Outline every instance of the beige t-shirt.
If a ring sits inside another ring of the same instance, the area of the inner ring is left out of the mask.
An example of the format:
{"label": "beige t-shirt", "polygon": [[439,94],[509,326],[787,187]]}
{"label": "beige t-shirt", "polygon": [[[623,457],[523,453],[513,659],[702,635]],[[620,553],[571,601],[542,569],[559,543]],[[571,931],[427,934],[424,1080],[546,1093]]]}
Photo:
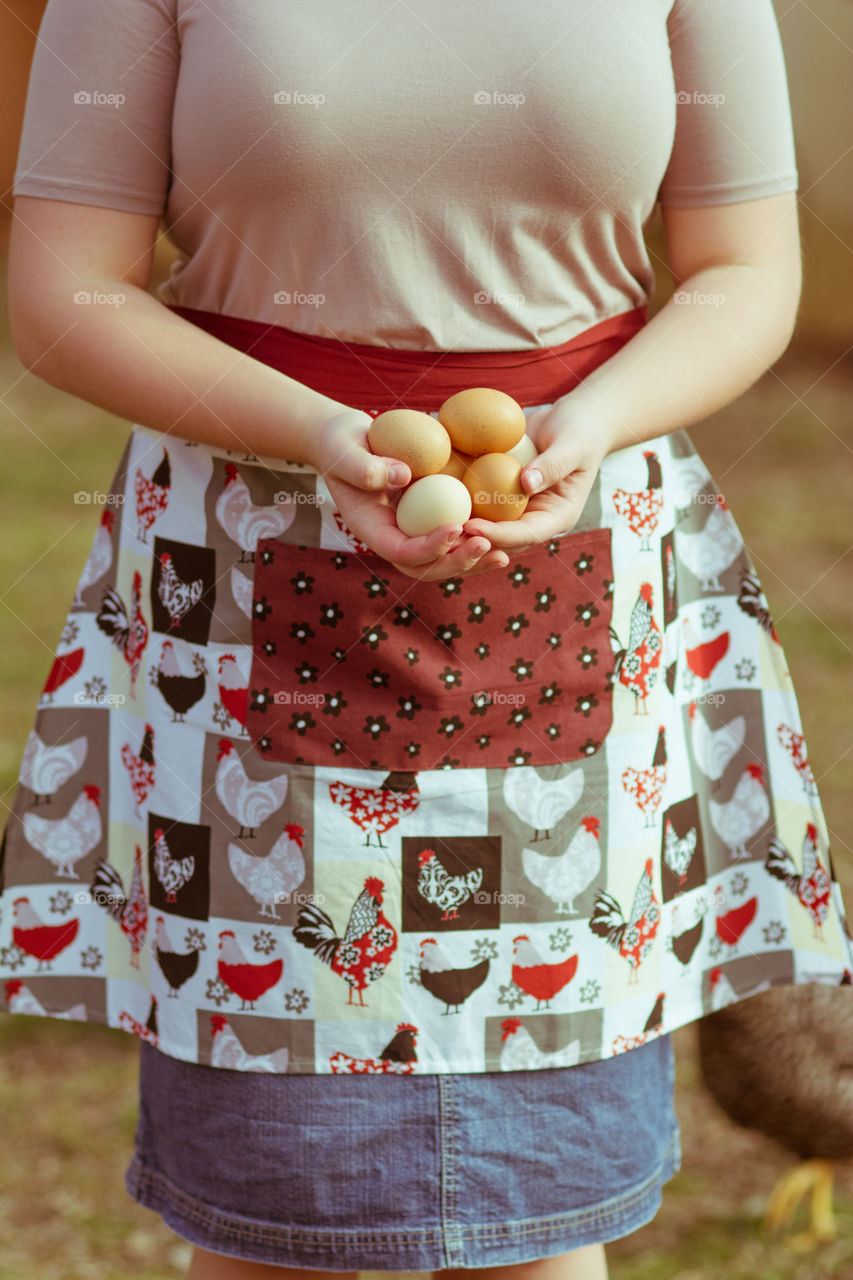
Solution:
{"label": "beige t-shirt", "polygon": [[556,345],[602,320],[647,302],[654,280],[642,230],[656,203],[688,206],[729,203],[796,190],[798,180],[783,53],[771,0],[543,0],[528,7],[513,1],[316,0],[301,5],[266,0],[49,0],[34,61],[13,192],[161,215],[183,256],[160,291],[162,301],[282,325],[305,333],[399,348],[494,350]]}

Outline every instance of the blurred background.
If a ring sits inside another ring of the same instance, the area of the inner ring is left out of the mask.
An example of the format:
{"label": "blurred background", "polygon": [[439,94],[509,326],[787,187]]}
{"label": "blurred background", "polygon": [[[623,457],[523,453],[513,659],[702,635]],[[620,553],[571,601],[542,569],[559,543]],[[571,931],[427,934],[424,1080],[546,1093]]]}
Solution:
{"label": "blurred background", "polygon": [[[762,581],[795,683],[811,762],[831,833],[833,857],[849,909],[853,903],[853,471],[853,159],[853,3],[849,0],[775,1],[790,83],[800,181],[799,199],[804,259],[804,290],[796,336],[781,361],[735,403],[689,431],[731,508]],[[18,1016],[0,1019],[0,1280],[178,1280],[191,1251],[151,1213],[130,1202],[122,1185],[136,1118],[136,1043],[123,1032]],[[7,463],[0,471],[5,536],[0,541],[0,699],[0,827],[11,800],[26,736],[100,512],[72,502],[83,476],[88,489],[108,489],[129,425],[44,383],[21,367],[10,340],[5,302],[5,270],[13,177],[30,60],[44,5],[41,0],[5,0],[0,7],[0,112],[6,124],[0,139],[0,417]],[[853,1276],[853,1164],[841,1170],[836,1188],[837,1238],[807,1256],[761,1231],[761,1218],[772,1183],[795,1161],[769,1140],[738,1128],[717,1110],[700,1083],[694,1026],[676,1032],[677,1106],[684,1146],[683,1169],[667,1187],[659,1216],[639,1233],[608,1246],[612,1280],[851,1280]],[[659,215],[648,227],[648,242],[658,274],[653,314],[671,293]],[[165,236],[159,246],[152,292],[167,273],[173,251]]]}

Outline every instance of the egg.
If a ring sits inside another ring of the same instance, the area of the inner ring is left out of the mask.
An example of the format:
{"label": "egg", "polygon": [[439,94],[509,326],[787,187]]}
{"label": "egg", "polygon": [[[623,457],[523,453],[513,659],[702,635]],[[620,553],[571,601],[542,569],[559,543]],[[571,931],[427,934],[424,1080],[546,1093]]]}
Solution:
{"label": "egg", "polygon": [[506,451],[507,455],[516,458],[520,463],[523,468],[537,456],[538,450],[529,435],[525,434],[517,444],[510,449]]}
{"label": "egg", "polygon": [[451,452],[451,441],[447,430],[430,414],[413,410],[397,409],[378,414],[366,433],[370,448],[374,454],[395,458],[406,463],[410,467],[413,479],[440,472],[449,460]]}
{"label": "egg", "polygon": [[462,524],[471,517],[472,501],[466,485],[458,478],[445,474],[432,474],[416,480],[403,491],[396,509],[397,525],[405,535],[412,537],[428,534],[443,524],[450,523]]}
{"label": "egg", "polygon": [[463,479],[465,471],[474,459],[472,455],[462,453],[456,449],[452,449],[450,458],[442,470],[442,473],[453,476],[460,480]]}
{"label": "egg", "polygon": [[454,448],[476,456],[492,452],[503,452],[518,444],[525,432],[526,420],[521,406],[507,394],[495,389],[483,388],[469,388],[453,395],[443,403],[438,413],[438,422],[447,429]]}
{"label": "egg", "polygon": [[522,515],[528,503],[529,495],[522,490],[519,479],[523,464],[505,452],[491,452],[476,458],[468,468],[464,477],[464,483],[471,496],[473,516],[495,521],[516,520]]}

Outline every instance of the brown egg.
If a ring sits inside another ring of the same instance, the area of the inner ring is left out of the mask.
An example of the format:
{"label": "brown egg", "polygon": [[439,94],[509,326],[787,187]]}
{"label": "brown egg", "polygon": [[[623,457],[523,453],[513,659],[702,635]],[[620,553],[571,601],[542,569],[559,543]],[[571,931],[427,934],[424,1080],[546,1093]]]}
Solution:
{"label": "brown egg", "polygon": [[411,470],[413,479],[440,472],[450,459],[451,443],[447,430],[430,414],[412,410],[396,409],[377,415],[368,430],[367,436],[370,448],[374,454],[395,458],[407,463]]}
{"label": "brown egg", "polygon": [[450,458],[442,470],[443,474],[450,475],[458,479],[462,480],[468,467],[474,459],[472,455],[464,454],[453,448]]}
{"label": "brown egg", "polygon": [[522,408],[508,395],[498,390],[486,388],[471,388],[457,393],[444,402],[438,413],[438,420],[448,430],[454,448],[478,457],[485,453],[506,451],[518,443],[525,432],[526,420]]}
{"label": "brown egg", "polygon": [[471,495],[473,516],[495,521],[516,520],[522,515],[528,503],[529,497],[520,486],[519,478],[522,468],[518,460],[503,452],[493,452],[476,457],[466,471],[463,480]]}

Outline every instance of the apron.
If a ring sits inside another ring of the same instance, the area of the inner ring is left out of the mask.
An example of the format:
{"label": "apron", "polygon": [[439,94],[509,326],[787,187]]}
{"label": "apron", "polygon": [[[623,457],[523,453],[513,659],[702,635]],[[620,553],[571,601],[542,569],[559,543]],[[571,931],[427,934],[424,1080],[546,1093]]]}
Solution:
{"label": "apron", "polygon": [[[206,447],[134,425],[109,493],[26,747],[0,857],[0,974],[8,1011],[96,1021],[126,1029],[175,1058],[227,1068],[279,1072],[449,1073],[569,1066],[623,1052],[771,985],[841,981],[853,967],[853,950],[787,663],[754,567],[727,504],[684,430],[607,455],[576,527],[487,574],[418,583],[355,539],[312,466]],[[175,307],[187,320],[329,396],[373,414],[398,405],[433,412],[455,391],[480,384],[506,390],[529,412],[565,394],[647,323],[645,307],[608,319],[559,348],[507,353],[406,352],[310,337],[252,321]]]}

